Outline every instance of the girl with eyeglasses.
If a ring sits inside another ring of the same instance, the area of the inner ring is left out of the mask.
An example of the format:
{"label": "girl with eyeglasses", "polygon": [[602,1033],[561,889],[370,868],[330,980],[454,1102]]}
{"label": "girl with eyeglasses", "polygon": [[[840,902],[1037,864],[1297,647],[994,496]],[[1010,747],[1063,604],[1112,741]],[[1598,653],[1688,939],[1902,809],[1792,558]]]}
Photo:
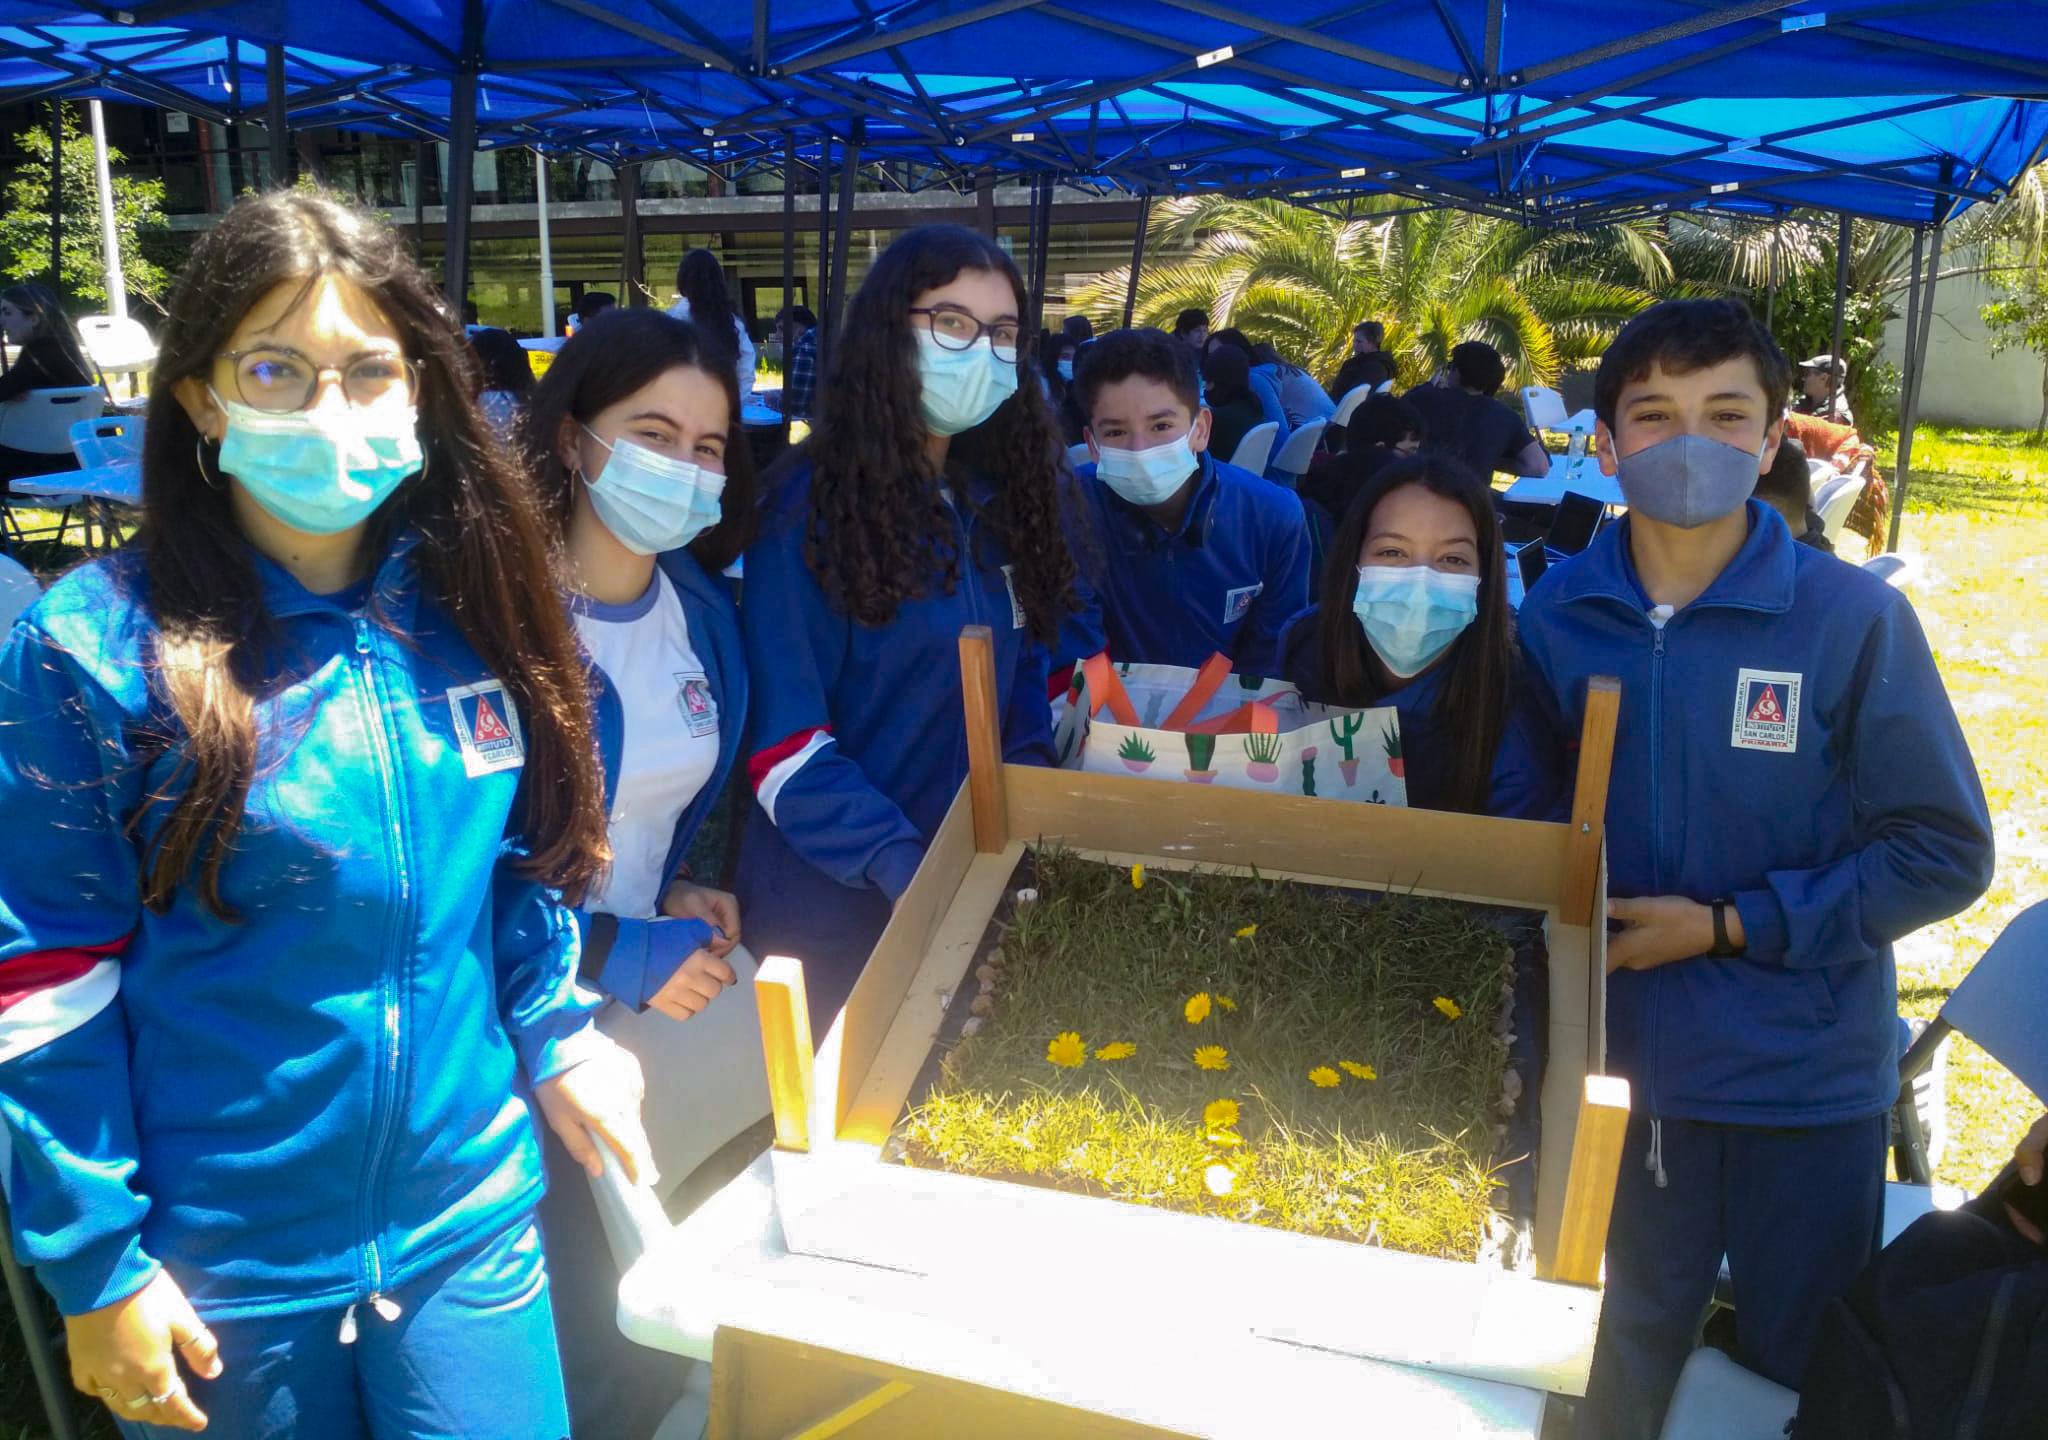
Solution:
{"label": "girl with eyeglasses", "polygon": [[749,813],[736,884],[755,954],[790,954],[804,961],[815,1038],[823,1037],[957,792],[967,767],[957,639],[963,625],[986,624],[994,633],[1004,756],[1012,762],[1052,762],[1046,650],[1073,604],[1074,567],[1061,526],[1058,435],[1036,380],[1026,335],[1027,294],[1010,260],[993,242],[958,226],[924,226],[904,234],[880,257],[851,303],[843,333],[834,340],[819,426],[764,511],[762,534],[748,552],[742,621],[753,686],[749,772],[759,806]]}
{"label": "girl with eyeglasses", "polygon": [[243,200],[197,245],[169,303],[143,456],[144,524],[135,546],[72,571],[18,622],[0,658],[0,807],[9,817],[0,872],[0,1106],[12,1152],[9,1195],[24,1256],[65,1314],[73,1381],[105,1402],[127,1434],[560,1436],[568,1431],[535,1209],[542,1186],[538,1117],[583,1161],[607,1144],[636,1175],[645,1151],[632,1058],[595,1031],[576,979],[577,927],[559,892],[581,893],[608,862],[604,797],[585,668],[552,571],[546,521],[531,487],[482,428],[460,333],[388,227],[321,195],[288,191]]}

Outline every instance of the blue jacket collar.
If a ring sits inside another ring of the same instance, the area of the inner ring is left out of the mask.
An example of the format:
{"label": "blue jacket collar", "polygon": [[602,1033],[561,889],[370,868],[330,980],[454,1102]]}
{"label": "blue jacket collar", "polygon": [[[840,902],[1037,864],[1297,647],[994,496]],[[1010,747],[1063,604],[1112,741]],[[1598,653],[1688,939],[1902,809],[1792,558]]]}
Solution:
{"label": "blue jacket collar", "polygon": [[[286,569],[252,547],[250,551],[256,567],[265,611],[274,619],[319,612],[347,613],[339,595],[313,595]],[[417,531],[408,527],[391,542],[382,560],[375,566],[371,589],[381,609],[388,614],[400,613],[397,608],[411,588],[414,570],[411,555],[422,539]]]}
{"label": "blue jacket collar", "polygon": [[[1753,499],[1747,503],[1749,532],[1740,550],[1709,588],[1686,609],[1713,608],[1741,609],[1775,614],[1788,612],[1793,606],[1797,560],[1794,541],[1780,519],[1763,502]],[[1636,573],[1629,547],[1631,520],[1628,515],[1605,529],[1581,555],[1560,567],[1558,603],[1611,599],[1636,610],[1648,610],[1649,602]]]}

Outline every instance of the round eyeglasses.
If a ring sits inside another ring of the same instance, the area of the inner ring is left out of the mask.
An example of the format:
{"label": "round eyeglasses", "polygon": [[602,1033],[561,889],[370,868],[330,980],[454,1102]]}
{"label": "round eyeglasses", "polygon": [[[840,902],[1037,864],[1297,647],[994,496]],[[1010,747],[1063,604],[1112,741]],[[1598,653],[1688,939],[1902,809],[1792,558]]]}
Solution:
{"label": "round eyeglasses", "polygon": [[1018,356],[1020,327],[1015,320],[1003,320],[991,324],[985,323],[964,309],[948,305],[941,306],[912,308],[908,313],[923,320],[935,341],[943,348],[954,351],[964,351],[970,348],[985,334],[990,338],[991,346],[998,359],[1014,364]]}
{"label": "round eyeglasses", "polygon": [[313,403],[322,375],[338,374],[346,399],[354,406],[370,406],[396,399],[410,400],[417,390],[418,368],[403,356],[387,353],[359,355],[342,366],[322,366],[293,349],[272,346],[225,352],[219,357],[233,365],[236,396],[252,409],[269,412],[292,412],[305,409]]}

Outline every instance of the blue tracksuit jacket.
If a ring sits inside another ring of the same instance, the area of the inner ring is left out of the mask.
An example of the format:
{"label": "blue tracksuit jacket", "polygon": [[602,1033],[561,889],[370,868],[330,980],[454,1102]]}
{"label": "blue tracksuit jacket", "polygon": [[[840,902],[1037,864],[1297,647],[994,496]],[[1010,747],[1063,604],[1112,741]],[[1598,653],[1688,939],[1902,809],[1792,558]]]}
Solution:
{"label": "blue tracksuit jacket", "polygon": [[[1523,692],[1509,710],[1495,759],[1486,813],[1499,817],[1550,820],[1568,805],[1560,748],[1540,709]],[[1440,664],[1374,700],[1374,706],[1392,706],[1398,711],[1408,804],[1416,808],[1447,808],[1444,789],[1451,760],[1447,732],[1435,719],[1449,665]],[[1317,703],[1340,703],[1321,686],[1319,609],[1311,607],[1291,621],[1282,635],[1280,676],[1296,686],[1307,700]],[[1342,623],[1357,626],[1356,617],[1347,612]]]}
{"label": "blue tracksuit jacket", "polygon": [[1083,610],[1065,625],[1059,646],[1061,663],[1082,659],[1106,648],[1117,661],[1198,667],[1215,652],[1227,653],[1240,674],[1262,676],[1275,672],[1281,629],[1308,604],[1310,545],[1302,505],[1295,493],[1204,453],[1196,486],[1177,533],[1170,534],[1099,481],[1091,464],[1079,469],[1088,532],[1077,546],[1090,580]]}
{"label": "blue tracksuit jacket", "polygon": [[[679,818],[664,870],[673,881],[699,828],[723,792],[741,748],[748,703],[747,672],[738,629],[738,613],[724,578],[707,574],[685,549],[659,555],[657,563],[672,583],[683,606],[692,647],[702,663],[719,713],[718,753],[713,772]],[[698,919],[620,917],[580,910],[574,913],[582,938],[582,977],[609,996],[642,1010],[681,964],[713,937],[710,924]],[[608,793],[616,790],[618,761],[623,751],[625,719],[615,692],[598,670],[597,709],[600,748],[604,757]]]}
{"label": "blue tracksuit jacket", "polygon": [[372,606],[394,629],[309,591],[259,557],[264,602],[277,627],[256,709],[260,741],[244,826],[220,882],[241,923],[216,920],[186,884],[161,915],[139,904],[138,875],[182,785],[173,717],[150,683],[158,639],[136,554],[93,562],[62,579],[18,623],[0,658],[0,954],[0,1108],[12,1140],[6,1179],[18,1246],[67,1314],[133,1294],[164,1260],[208,1319],[338,1306],[399,1286],[524,1224],[541,1192],[541,1164],[520,1082],[559,1074],[589,1042],[594,997],[576,987],[577,930],[555,895],[513,870],[525,731],[515,706],[438,604],[421,595],[406,537],[377,568]]}
{"label": "blue tracksuit jacket", "polygon": [[1877,1115],[1897,1097],[1894,940],[1968,906],[1990,883],[1992,831],[1978,777],[1914,612],[1902,594],[1864,571],[1795,542],[1775,512],[1752,500],[1747,543],[1707,592],[1657,630],[1630,560],[1628,521],[1606,528],[1582,555],[1544,576],[1517,617],[1533,683],[1566,735],[1578,734],[1588,676],[1618,675],[1624,689],[1607,815],[1611,893],[1734,900],[1748,940],[1745,957],[1697,958],[1608,978],[1608,1059],[1637,1086],[1638,1104],[1654,1116],[1737,1124],[1824,1125]]}
{"label": "blue tracksuit jacket", "polygon": [[871,628],[833,610],[804,560],[810,489],[807,465],[768,504],[759,538],[747,553],[742,629],[752,683],[748,772],[759,805],[748,816],[736,884],[754,953],[796,955],[813,971],[812,998],[829,1019],[829,995],[819,972],[833,968],[849,987],[966,775],[967,758],[957,642],[962,626],[981,623],[992,628],[1005,759],[1021,763],[1053,763],[1045,651],[1030,638],[995,539],[964,504],[955,506],[961,577],[955,592],[904,601],[890,624]]}

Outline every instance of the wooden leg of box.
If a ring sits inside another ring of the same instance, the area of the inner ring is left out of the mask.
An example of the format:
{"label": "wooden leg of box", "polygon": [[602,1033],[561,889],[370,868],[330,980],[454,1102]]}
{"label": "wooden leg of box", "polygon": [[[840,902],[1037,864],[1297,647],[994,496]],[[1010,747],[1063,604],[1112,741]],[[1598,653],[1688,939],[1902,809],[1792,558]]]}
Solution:
{"label": "wooden leg of box", "polygon": [[969,756],[969,784],[976,849],[980,853],[998,853],[1010,840],[1002,761],[1002,748],[991,630],[983,625],[964,626],[958,639]]}
{"label": "wooden leg of box", "polygon": [[1568,1173],[1556,1255],[1548,1279],[1590,1286],[1598,1285],[1630,1110],[1629,1082],[1617,1076],[1590,1075],[1585,1079]]}
{"label": "wooden leg of box", "polygon": [[812,1039],[801,963],[791,956],[770,956],[759,966],[755,979],[761,1034],[778,1148],[805,1153],[810,1149],[810,1122],[814,1088]]}
{"label": "wooden leg of box", "polygon": [[1604,918],[1591,915],[1604,835],[1604,818],[1612,765],[1620,697],[1620,683],[1612,678],[1595,676],[1588,681],[1581,745],[1568,841],[1561,912],[1567,923],[1583,925],[1604,924]]}

